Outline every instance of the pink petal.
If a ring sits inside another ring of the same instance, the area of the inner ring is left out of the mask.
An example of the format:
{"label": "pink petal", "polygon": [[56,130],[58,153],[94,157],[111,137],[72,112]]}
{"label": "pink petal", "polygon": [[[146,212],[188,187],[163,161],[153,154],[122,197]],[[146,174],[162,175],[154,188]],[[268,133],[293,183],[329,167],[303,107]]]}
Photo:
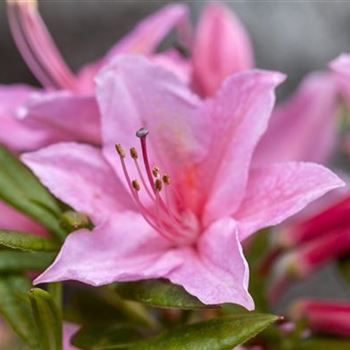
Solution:
{"label": "pink petal", "polygon": [[63,350],[80,350],[72,345],[71,345],[70,341],[73,335],[79,330],[79,326],[77,325],[65,322],[64,325],[63,334],[64,332],[63,343]]}
{"label": "pink petal", "polygon": [[336,74],[336,76],[339,82],[341,91],[346,100],[349,109],[350,103],[350,80],[349,82],[350,74],[350,53],[343,53],[330,63],[330,67]]}
{"label": "pink petal", "polygon": [[41,146],[45,139],[45,133],[40,130],[37,130],[23,123],[16,118],[16,109],[27,100],[31,95],[40,90],[24,85],[18,85],[0,86],[0,121],[1,125],[0,130],[0,142],[4,144],[11,149],[15,151],[30,150]]}
{"label": "pink petal", "polygon": [[249,272],[247,263],[243,255],[242,248],[238,239],[237,226],[235,221],[230,218],[225,218],[212,224],[203,234],[198,243],[197,249],[187,248],[179,249],[178,254],[183,259],[184,263],[179,267],[168,274],[168,278],[174,283],[182,285],[188,292],[197,297],[205,304],[235,303],[243,306],[250,310],[254,309],[254,303],[248,292]]}
{"label": "pink petal", "polygon": [[209,96],[214,94],[220,86],[225,78],[234,73],[251,68],[254,66],[253,57],[252,46],[248,35],[240,21],[230,10],[223,6],[218,4],[212,3],[205,8],[198,24],[195,37],[193,49],[194,80],[195,85],[203,96]]}
{"label": "pink petal", "polygon": [[232,216],[239,222],[240,230],[240,239],[242,240],[246,238],[251,234],[262,228],[278,224],[287,218],[303,209],[308,204],[331,190],[344,185],[343,181],[328,169],[316,164],[299,162],[289,162],[257,168],[251,171],[244,199],[236,213]]}
{"label": "pink petal", "polygon": [[[266,133],[262,139],[257,149],[255,156],[255,163],[264,164],[278,161],[299,160],[306,161],[325,162],[330,156],[335,146],[336,128],[337,96],[337,85],[334,78],[330,74],[320,73],[315,73],[305,78],[296,92],[288,101],[276,108],[272,116],[270,125]],[[317,147],[315,147],[314,136],[317,135]]]}
{"label": "pink petal", "polygon": [[103,285],[118,281],[128,281],[163,277],[180,264],[179,258],[174,255],[170,249],[170,244],[148,226],[141,215],[134,212],[116,212],[111,221],[96,227],[93,231],[81,230],[69,235],[54,263],[40,276],[35,280],[35,284],[57,281],[74,280],[95,286]]}
{"label": "pink petal", "polygon": [[33,220],[21,213],[15,209],[0,201],[0,229],[7,230],[16,230],[20,231],[39,235],[44,236],[46,233],[45,229]]}
{"label": "pink petal", "polygon": [[192,67],[188,59],[184,58],[177,50],[174,49],[161,53],[151,56],[152,62],[156,63],[169,70],[175,74],[184,84],[189,85],[191,81]]}
{"label": "pink petal", "polygon": [[[120,143],[127,149],[134,146],[139,149],[139,139],[134,135],[140,127],[147,127],[150,132],[148,137],[152,162],[156,163],[163,171],[170,173],[172,177],[183,173],[186,166],[203,158],[209,146],[208,125],[206,117],[200,114],[198,107],[200,103],[199,99],[188,90],[171,72],[151,63],[141,56],[124,56],[119,58],[99,75],[97,81],[97,95],[102,117],[104,143],[107,155],[112,164],[119,164],[114,148],[115,143]],[[132,178],[138,178],[137,172],[133,172],[134,167],[132,163],[130,168]]]}
{"label": "pink petal", "polygon": [[62,143],[47,147],[36,152],[26,154],[22,156],[23,160],[49,189],[53,194],[76,210],[87,213],[94,221],[97,224],[102,221],[112,213],[130,205],[130,198],[124,191],[117,179],[113,171],[103,157],[99,150],[91,146],[73,143]]}
{"label": "pink petal", "polygon": [[[210,191],[204,217],[207,222],[220,217],[231,214],[239,205],[244,195],[252,154],[260,138],[265,131],[275,101],[274,88],[285,78],[281,73],[254,70],[234,75],[228,79],[216,97],[208,102],[203,113],[209,114],[211,125],[210,130],[213,135],[213,142],[208,160],[203,167],[203,175],[200,177],[204,188],[208,188]],[[207,176],[208,172],[213,176]]]}
{"label": "pink petal", "polygon": [[97,104],[95,98],[91,95],[78,95],[74,93],[66,91],[54,92],[37,94],[33,94],[21,108],[19,111],[19,116],[23,122],[35,129],[41,130],[45,133],[46,145],[62,141],[78,141],[96,144],[101,143],[101,135],[100,118]]}
{"label": "pink petal", "polygon": [[177,27],[181,30],[187,30],[187,22],[188,10],[187,6],[178,4],[171,4],[159,10],[159,11],[140,22],[133,31],[126,36],[113,47],[108,53],[106,57],[107,61],[111,59],[116,55],[121,54],[143,54],[145,55],[152,54],[156,49],[159,44],[170,31],[175,27]]}

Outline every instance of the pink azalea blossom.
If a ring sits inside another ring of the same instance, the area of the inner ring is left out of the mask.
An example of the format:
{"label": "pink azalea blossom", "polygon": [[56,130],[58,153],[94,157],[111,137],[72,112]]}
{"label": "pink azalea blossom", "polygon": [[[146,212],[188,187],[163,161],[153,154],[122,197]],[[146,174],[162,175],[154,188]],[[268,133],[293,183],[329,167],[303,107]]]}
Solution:
{"label": "pink azalea blossom", "polygon": [[[322,166],[309,163],[284,163],[252,167],[251,160],[255,147],[266,128],[274,102],[274,88],[285,78],[279,73],[255,70],[231,76],[214,98],[203,101],[193,94],[174,74],[140,57],[126,56],[116,60],[98,76],[98,99],[103,121],[103,152],[91,146],[73,143],[61,143],[24,156],[23,160],[55,195],[76,209],[90,215],[95,225],[94,231],[81,230],[68,236],[55,262],[37,279],[35,283],[69,280],[76,280],[96,286],[119,281],[128,281],[152,278],[166,278],[179,285],[208,305],[229,302],[241,304],[248,309],[253,309],[253,301],[248,292],[248,267],[243,255],[240,242],[261,228],[277,224],[302,209],[309,203],[330,190],[343,184],[339,178]],[[124,150],[130,148],[130,155]]]}
{"label": "pink azalea blossom", "polygon": [[324,300],[304,299],[306,300],[301,300],[294,304],[290,310],[290,317],[295,320],[303,319],[307,321],[307,324],[312,330],[328,334],[339,335],[349,337],[350,335],[350,303]]}
{"label": "pink azalea blossom", "polygon": [[[330,73],[314,73],[307,76],[302,82],[295,94],[285,102],[279,105],[275,108],[271,119],[271,123],[267,132],[262,139],[255,155],[255,163],[262,164],[270,162],[294,160],[319,162],[323,163],[329,160],[336,143],[336,114],[338,106],[337,96],[338,92],[338,87],[336,81]],[[315,147],[315,142],[314,135],[317,135],[317,147]]]}
{"label": "pink azalea blossom", "polygon": [[79,326],[69,323],[64,323],[63,334],[63,350],[78,350],[78,348],[77,348],[72,345],[71,345],[70,341],[73,335],[78,331],[79,327]]}
{"label": "pink azalea blossom", "polygon": [[[36,1],[8,0],[8,16],[12,31],[18,47],[28,65],[45,89],[39,89],[28,86],[18,85],[0,86],[0,118],[2,125],[0,133],[0,141],[12,149],[20,151],[29,150],[34,150],[43,146],[61,141],[78,141],[96,144],[101,143],[100,117],[94,93],[94,78],[98,71],[115,56],[124,53],[143,54],[152,56],[159,43],[173,27],[179,25],[184,33],[186,26],[186,18],[187,8],[183,5],[176,4],[167,6],[143,21],[131,32],[110,49],[106,56],[96,62],[86,65],[76,74],[71,71],[61,56],[45,25],[38,12]],[[164,52],[164,60],[170,65],[175,56]]]}

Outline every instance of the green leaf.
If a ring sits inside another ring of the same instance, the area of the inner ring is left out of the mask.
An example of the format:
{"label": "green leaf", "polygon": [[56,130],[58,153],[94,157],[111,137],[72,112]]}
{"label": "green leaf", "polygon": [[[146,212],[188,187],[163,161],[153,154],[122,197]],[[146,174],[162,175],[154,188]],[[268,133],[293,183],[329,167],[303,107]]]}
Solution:
{"label": "green leaf", "polygon": [[46,238],[21,232],[5,230],[0,230],[0,245],[2,245],[10,248],[17,249],[25,251],[44,251],[51,252],[58,251],[59,247],[56,242],[53,241]]}
{"label": "green leaf", "polygon": [[60,226],[59,222],[61,210],[57,201],[49,192],[38,180],[28,168],[22,163],[3,146],[0,145],[0,199],[1,199],[39,222],[55,234],[59,239],[63,240],[65,236],[64,230]]}
{"label": "green leaf", "polygon": [[215,319],[208,321],[181,327],[164,333],[149,340],[141,342],[129,349],[131,350],[179,350],[230,350],[234,347],[245,342],[255,336],[278,319],[278,317],[272,315],[251,313]]}
{"label": "green leaf", "polygon": [[62,350],[63,343],[62,316],[58,307],[49,293],[39,288],[33,288],[28,292],[37,329],[37,333],[40,344],[40,348],[43,350]]}
{"label": "green leaf", "polygon": [[31,271],[41,271],[47,268],[54,260],[55,254],[46,252],[25,252],[6,250],[0,250],[0,273],[14,272]]}
{"label": "green leaf", "polygon": [[73,345],[83,349],[95,350],[120,349],[124,349],[133,345],[141,340],[143,336],[141,332],[136,328],[131,326],[116,324],[118,325],[106,326],[101,325],[97,326],[88,326],[84,327],[77,332],[73,337],[71,341]]}
{"label": "green leaf", "polygon": [[296,344],[293,348],[293,350],[349,350],[350,348],[350,340],[334,338],[328,338],[324,337],[326,338],[317,338],[302,340]]}
{"label": "green leaf", "polygon": [[116,284],[115,287],[118,294],[125,299],[132,300],[156,307],[163,308],[169,308],[188,309],[188,310],[204,308],[214,308],[217,306],[209,306],[202,303],[195,297],[186,292],[183,287],[173,284],[165,280],[147,280],[143,281],[120,283]]}
{"label": "green leaf", "polygon": [[33,348],[37,349],[38,344],[35,335],[35,326],[34,319],[31,312],[31,309],[28,298],[26,294],[31,285],[29,281],[26,277],[19,275],[10,275],[6,276],[0,276],[0,312],[4,318],[14,330],[18,336]]}

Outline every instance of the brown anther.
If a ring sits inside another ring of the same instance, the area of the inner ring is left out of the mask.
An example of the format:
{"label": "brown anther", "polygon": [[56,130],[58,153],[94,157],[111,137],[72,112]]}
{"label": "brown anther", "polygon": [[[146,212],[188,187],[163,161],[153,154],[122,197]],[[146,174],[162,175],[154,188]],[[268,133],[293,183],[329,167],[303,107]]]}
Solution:
{"label": "brown anther", "polygon": [[116,144],[115,147],[115,148],[117,152],[121,158],[125,158],[126,155],[124,150],[122,146],[120,144]]}
{"label": "brown anther", "polygon": [[155,190],[159,192],[162,190],[162,181],[160,179],[156,179],[154,183]]}
{"label": "brown anther", "polygon": [[140,191],[141,188],[139,182],[137,180],[133,180],[132,183],[132,187],[135,189],[133,190]]}
{"label": "brown anther", "polygon": [[162,180],[165,185],[170,185],[170,179],[169,175],[166,174],[162,176]]}
{"label": "brown anther", "polygon": [[136,148],[132,147],[130,150],[130,155],[133,159],[137,159],[138,158],[138,154]]}
{"label": "brown anther", "polygon": [[136,133],[136,136],[139,138],[144,138],[148,135],[149,131],[147,128],[143,127],[144,128],[140,128]]}
{"label": "brown anther", "polygon": [[159,173],[159,171],[160,171],[158,167],[155,166],[152,170],[153,175],[154,177],[158,177]]}

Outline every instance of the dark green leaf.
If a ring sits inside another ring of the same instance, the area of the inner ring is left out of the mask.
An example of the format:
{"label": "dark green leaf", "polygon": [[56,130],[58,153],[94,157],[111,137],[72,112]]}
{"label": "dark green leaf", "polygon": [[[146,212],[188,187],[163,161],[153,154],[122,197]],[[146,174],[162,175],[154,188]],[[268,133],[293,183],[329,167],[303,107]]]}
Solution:
{"label": "dark green leaf", "polygon": [[165,280],[147,280],[143,281],[120,283],[116,284],[116,290],[120,296],[126,299],[132,300],[156,307],[163,308],[195,309],[204,308],[212,308],[216,306],[209,306],[202,303],[195,297],[186,292],[183,287],[171,283]]}
{"label": "dark green leaf", "polygon": [[56,254],[45,252],[24,252],[8,250],[0,250],[0,273],[12,272],[33,271],[40,271],[46,269],[52,262]]}
{"label": "dark green leaf", "polygon": [[64,212],[61,218],[60,222],[62,227],[68,232],[73,232],[73,231],[85,228],[90,230],[93,229],[93,225],[88,215],[83,213],[72,211],[74,210],[69,210],[65,212]]}
{"label": "dark green leaf", "polygon": [[57,251],[60,247],[53,241],[42,237],[21,232],[4,230],[0,230],[0,245],[2,245],[10,248],[22,250],[27,251],[45,251],[50,252]]}
{"label": "dark green leaf", "polygon": [[39,288],[34,288],[29,291],[29,296],[35,321],[37,328],[37,333],[40,344],[42,350],[62,350],[63,337],[62,324],[62,318],[60,310],[49,293]]}
{"label": "dark green leaf", "polygon": [[63,239],[65,234],[59,223],[61,212],[58,203],[48,191],[38,180],[28,168],[22,163],[3,146],[0,145],[0,198],[11,205],[39,222],[55,234],[58,238]]}
{"label": "dark green leaf", "polygon": [[171,331],[166,332],[154,338],[142,342],[130,348],[130,350],[186,350],[230,350],[234,347],[245,342],[259,333],[279,318],[273,315],[257,314],[252,313],[222,318],[215,319],[208,321],[181,327]]}
{"label": "dark green leaf", "polygon": [[105,326],[99,325],[101,326],[88,326],[84,327],[75,334],[71,341],[73,345],[83,349],[95,350],[110,349],[123,349],[131,346],[138,342],[142,339],[143,335],[138,329],[131,326],[123,325],[119,325]]}
{"label": "dark green leaf", "polygon": [[35,325],[27,295],[27,293],[31,285],[28,279],[23,276],[17,275],[9,275],[7,276],[0,276],[0,312],[20,338],[22,339],[32,347],[36,349],[38,345],[36,336],[35,335]]}
{"label": "dark green leaf", "polygon": [[65,319],[67,319],[74,323],[77,323],[85,325],[108,324],[114,324],[124,322],[150,327],[154,327],[155,325],[153,318],[151,317],[142,304],[136,303],[122,299],[112,290],[108,287],[94,288],[90,288],[85,286],[68,290],[70,297],[65,309]]}
{"label": "dark green leaf", "polygon": [[293,349],[294,350],[349,350],[350,348],[350,340],[333,338],[313,338],[315,339],[310,339],[302,340],[295,345]]}

